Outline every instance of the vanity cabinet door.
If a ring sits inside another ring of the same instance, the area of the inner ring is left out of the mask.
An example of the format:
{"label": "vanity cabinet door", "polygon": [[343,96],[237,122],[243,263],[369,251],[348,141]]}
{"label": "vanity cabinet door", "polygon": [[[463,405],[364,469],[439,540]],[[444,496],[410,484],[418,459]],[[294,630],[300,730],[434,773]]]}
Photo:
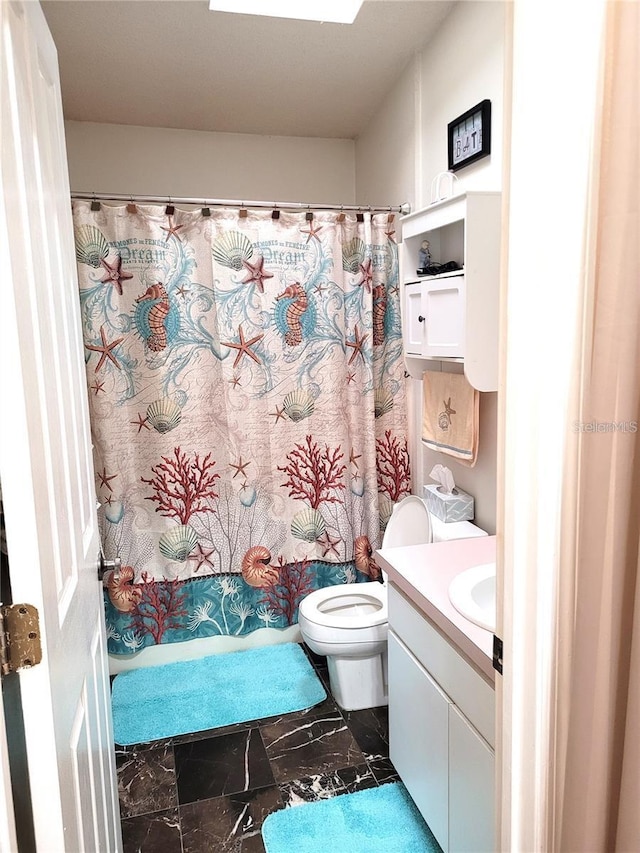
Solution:
{"label": "vanity cabinet door", "polygon": [[454,705],[449,705],[449,853],[494,853],[494,753],[487,743],[475,730]]}
{"label": "vanity cabinet door", "polygon": [[449,700],[414,657],[391,630],[388,642],[389,668],[389,710],[390,758],[411,796],[443,850],[449,850],[448,787],[448,748]]}

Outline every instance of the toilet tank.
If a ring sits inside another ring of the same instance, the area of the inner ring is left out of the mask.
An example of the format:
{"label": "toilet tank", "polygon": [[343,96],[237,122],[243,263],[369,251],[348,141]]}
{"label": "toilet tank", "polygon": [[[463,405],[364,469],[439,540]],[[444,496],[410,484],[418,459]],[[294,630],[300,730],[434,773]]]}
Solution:
{"label": "toilet tank", "polygon": [[487,536],[488,533],[469,521],[454,522],[446,523],[442,521],[430,513],[430,518],[433,538],[433,542],[439,542],[460,539],[473,538]]}

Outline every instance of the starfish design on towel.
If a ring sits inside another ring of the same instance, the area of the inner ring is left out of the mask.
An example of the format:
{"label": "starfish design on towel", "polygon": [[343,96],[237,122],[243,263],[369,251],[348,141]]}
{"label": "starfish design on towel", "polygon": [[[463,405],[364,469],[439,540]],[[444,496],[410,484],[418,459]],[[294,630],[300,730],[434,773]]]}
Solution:
{"label": "starfish design on towel", "polygon": [[233,366],[235,369],[242,359],[242,355],[246,355],[259,364],[261,364],[260,358],[249,348],[260,340],[265,336],[262,334],[255,336],[249,340],[245,340],[241,324],[238,328],[239,343],[231,342],[220,342],[225,346],[238,350]]}
{"label": "starfish design on towel", "polygon": [[349,459],[350,463],[354,465],[357,470],[359,468],[358,464],[357,459],[361,458],[362,454],[356,454],[354,449],[352,447],[351,449]]}
{"label": "starfish design on towel", "polygon": [[125,339],[121,337],[110,343],[107,342],[104,326],[101,326],[100,331],[102,345],[93,345],[85,344],[85,348],[102,354],[94,372],[97,373],[103,366],[108,358],[115,366],[118,370],[122,370],[117,358],[113,353],[112,350]]}
{"label": "starfish design on towel", "polygon": [[362,357],[363,361],[365,360],[362,348],[369,334],[365,334],[361,338],[357,323],[356,323],[354,334],[354,341],[346,341],[346,346],[352,348],[353,352],[348,363],[350,366],[359,354]]}
{"label": "starfish design on towel", "polygon": [[101,258],[100,263],[106,271],[106,276],[99,282],[107,284],[109,283],[113,285],[119,295],[123,295],[122,281],[132,279],[133,275],[127,272],[122,272],[122,259],[119,255],[113,265],[110,264],[105,260]]}
{"label": "starfish design on towel", "polygon": [[264,293],[264,279],[274,278],[273,274],[267,272],[263,270],[264,262],[264,257],[259,256],[255,264],[252,264],[244,259],[242,262],[243,266],[247,269],[248,275],[242,281],[243,284],[255,283],[260,293]]}
{"label": "starfish design on towel", "polygon": [[107,393],[104,390],[104,382],[99,382],[96,380],[95,384],[90,385],[91,390],[94,390],[96,396],[101,390],[103,393]]}
{"label": "starfish design on towel", "polygon": [[456,414],[456,410],[451,407],[451,396],[447,401],[443,401],[443,403],[445,410],[439,413],[438,417],[439,425],[441,429],[446,430],[451,425],[452,421],[451,415]]}

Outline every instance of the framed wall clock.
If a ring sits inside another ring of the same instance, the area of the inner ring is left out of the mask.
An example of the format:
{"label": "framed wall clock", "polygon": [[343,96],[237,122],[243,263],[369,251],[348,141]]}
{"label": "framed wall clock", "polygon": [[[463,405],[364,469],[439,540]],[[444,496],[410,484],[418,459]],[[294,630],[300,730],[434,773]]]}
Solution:
{"label": "framed wall clock", "polygon": [[484,100],[448,124],[448,170],[456,171],[490,154],[491,148],[491,100]]}

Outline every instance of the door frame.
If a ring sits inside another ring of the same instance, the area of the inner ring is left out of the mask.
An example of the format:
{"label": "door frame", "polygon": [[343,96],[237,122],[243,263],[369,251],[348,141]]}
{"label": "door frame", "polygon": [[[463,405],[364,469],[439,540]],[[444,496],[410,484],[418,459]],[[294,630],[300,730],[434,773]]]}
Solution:
{"label": "door frame", "polygon": [[[508,233],[503,250],[498,466],[498,635],[504,640],[504,676],[497,680],[497,820],[500,851],[525,850],[536,853],[553,850],[558,793],[554,787],[556,719],[564,712],[556,694],[556,662],[563,651],[557,645],[557,626],[573,614],[559,610],[558,593],[564,575],[573,568],[563,549],[562,533],[573,525],[572,503],[578,490],[571,469],[576,442],[571,430],[578,402],[573,393],[582,320],[582,297],[588,253],[587,228],[592,213],[591,182],[597,142],[605,0],[531,3],[527,0],[515,0],[507,12],[512,24],[512,42],[508,37],[506,110],[505,217]],[[571,128],[575,145],[563,154],[561,128]],[[540,62],[541,44],[544,48],[544,63]],[[544,117],[545,126],[535,120]]]}

